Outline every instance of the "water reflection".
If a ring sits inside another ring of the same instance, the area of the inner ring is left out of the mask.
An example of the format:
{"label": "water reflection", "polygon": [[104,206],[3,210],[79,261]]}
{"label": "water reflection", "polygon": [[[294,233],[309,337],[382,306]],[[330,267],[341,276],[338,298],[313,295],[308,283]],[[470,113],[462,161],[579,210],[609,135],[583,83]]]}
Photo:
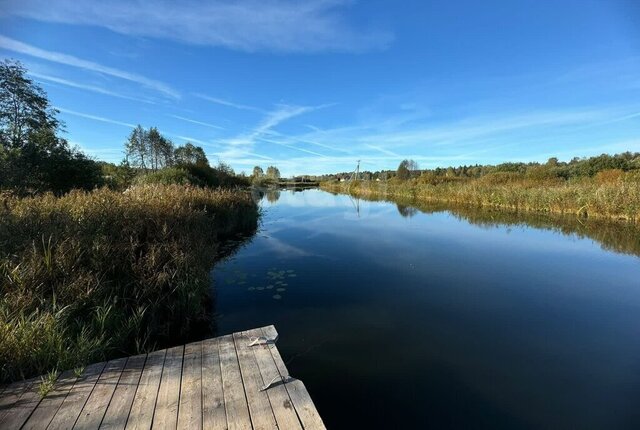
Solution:
{"label": "water reflection", "polygon": [[263,199],[264,216],[259,234],[214,272],[220,333],[226,333],[274,323],[281,335],[278,345],[291,373],[304,381],[329,428],[524,428],[640,428],[636,411],[640,390],[640,343],[636,342],[640,318],[640,277],[638,229],[630,224],[439,205],[405,201],[388,202],[352,198],[314,190],[295,193],[283,190],[277,203]]}
{"label": "water reflection", "polygon": [[[575,235],[580,238],[588,238],[599,243],[603,249],[628,254],[640,256],[640,226],[631,222],[592,218],[586,219],[568,215],[550,214],[493,209],[480,207],[422,202],[409,199],[396,199],[392,200],[397,206],[398,212],[404,217],[413,217],[417,211],[427,214],[442,212],[447,212],[474,225],[486,228],[493,228],[501,226],[524,226],[555,231],[567,235]],[[380,201],[390,201],[385,199],[360,197],[364,200],[375,202]]]}
{"label": "water reflection", "polygon": [[280,189],[271,188],[266,190],[266,198],[269,203],[275,203],[279,200],[280,196]]}
{"label": "water reflection", "polygon": [[418,211],[415,207],[411,206],[406,206],[398,203],[397,205],[397,209],[401,216],[405,218],[410,218],[414,216]]}

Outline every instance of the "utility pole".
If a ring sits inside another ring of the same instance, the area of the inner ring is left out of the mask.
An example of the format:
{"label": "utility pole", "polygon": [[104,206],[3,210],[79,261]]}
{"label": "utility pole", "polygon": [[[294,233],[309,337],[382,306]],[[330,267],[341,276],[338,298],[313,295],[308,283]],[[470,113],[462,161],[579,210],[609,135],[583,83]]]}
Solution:
{"label": "utility pole", "polygon": [[357,166],[354,172],[353,173],[350,181],[353,181],[355,177],[356,182],[357,181],[359,177],[359,168],[361,160],[358,160],[357,162]]}

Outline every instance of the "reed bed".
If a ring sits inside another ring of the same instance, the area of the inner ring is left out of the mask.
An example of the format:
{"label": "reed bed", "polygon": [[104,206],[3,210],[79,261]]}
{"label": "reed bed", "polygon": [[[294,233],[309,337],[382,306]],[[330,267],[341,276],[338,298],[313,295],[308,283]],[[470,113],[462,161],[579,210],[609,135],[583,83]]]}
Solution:
{"label": "reed bed", "polygon": [[4,197],[0,210],[0,379],[10,381],[58,370],[68,369],[119,355],[138,353],[184,338],[196,326],[207,319],[210,285],[210,272],[225,239],[240,233],[255,232],[259,215],[257,206],[248,192],[237,190],[218,190],[176,185],[135,186],[124,192],[102,189],[91,192],[74,191],[60,198],[49,194],[28,198]]}
{"label": "reed bed", "polygon": [[414,180],[377,182],[371,181],[341,182],[323,182],[320,187],[329,191],[386,199],[406,198],[427,202],[444,202],[507,209],[519,211],[544,212],[566,214],[577,214],[582,217],[593,217],[626,220],[636,222],[640,220],[640,178],[635,172],[610,178],[584,178],[569,181],[559,180],[537,180],[512,178],[507,181],[497,179],[489,175],[476,179],[448,181],[435,184],[421,182],[419,178]]}

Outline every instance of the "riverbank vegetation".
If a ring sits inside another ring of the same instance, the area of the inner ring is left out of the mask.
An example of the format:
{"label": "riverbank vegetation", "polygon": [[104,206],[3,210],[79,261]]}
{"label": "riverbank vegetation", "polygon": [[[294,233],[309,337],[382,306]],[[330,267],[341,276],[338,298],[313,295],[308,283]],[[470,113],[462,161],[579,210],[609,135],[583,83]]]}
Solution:
{"label": "riverbank vegetation", "polygon": [[45,373],[52,369],[65,369],[123,354],[134,354],[188,334],[198,322],[205,321],[210,285],[209,273],[217,257],[222,240],[239,232],[251,233],[256,230],[258,211],[248,192],[193,187],[152,185],[134,187],[123,193],[104,188],[92,192],[74,191],[61,197],[48,194],[27,198],[6,197],[0,209],[0,286],[0,374],[3,382]]}
{"label": "riverbank vegetation", "polygon": [[427,202],[444,202],[515,210],[575,214],[584,217],[599,217],[636,221],[640,220],[640,153],[625,153],[613,156],[605,155],[584,159],[574,159],[569,162],[560,162],[556,159],[551,159],[546,163],[507,163],[495,166],[463,166],[455,168],[419,170],[415,163],[403,161],[396,172],[364,172],[360,179],[351,181],[335,179],[326,181],[321,184],[322,189],[355,195],[391,199],[404,198]]}
{"label": "riverbank vegetation", "polygon": [[180,343],[202,327],[208,327],[207,317],[210,313],[210,272],[216,261],[230,251],[238,235],[252,234],[257,228],[259,210],[248,189],[239,187],[250,183],[223,163],[211,168],[203,150],[189,143],[177,147],[156,129],[136,127],[125,143],[125,159],[119,164],[94,161],[60,137],[63,127],[43,90],[26,76],[26,70],[18,63],[4,60],[0,65],[0,383],[72,368],[109,358],[151,350],[179,339]]}

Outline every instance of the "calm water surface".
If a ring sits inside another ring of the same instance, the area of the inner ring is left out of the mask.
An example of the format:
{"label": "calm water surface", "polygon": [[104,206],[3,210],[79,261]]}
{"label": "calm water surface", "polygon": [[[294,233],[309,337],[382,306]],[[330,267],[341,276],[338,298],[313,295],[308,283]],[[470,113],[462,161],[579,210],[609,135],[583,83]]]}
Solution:
{"label": "calm water surface", "polygon": [[216,324],[219,335],[274,323],[280,333],[279,348],[291,374],[304,382],[328,428],[603,428],[640,428],[640,257],[608,251],[592,239],[520,223],[488,226],[470,222],[447,211],[428,213],[391,203],[358,201],[317,190],[268,194],[262,202],[264,213],[262,229],[248,244],[214,270]]}

